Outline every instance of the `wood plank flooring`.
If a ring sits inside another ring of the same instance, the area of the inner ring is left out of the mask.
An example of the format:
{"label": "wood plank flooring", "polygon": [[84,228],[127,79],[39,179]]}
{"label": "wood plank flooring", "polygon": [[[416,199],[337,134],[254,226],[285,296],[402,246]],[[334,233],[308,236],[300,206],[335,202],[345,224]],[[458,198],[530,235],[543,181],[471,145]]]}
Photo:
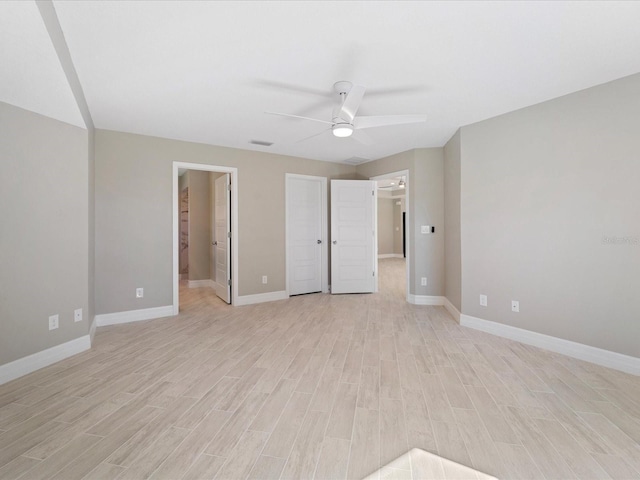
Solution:
{"label": "wood plank flooring", "polygon": [[182,290],[180,316],[98,329],[93,349],[0,387],[0,479],[243,479],[362,479],[415,446],[503,479],[640,478],[640,378],[580,361],[459,326],[442,307],[414,306],[404,302],[404,261],[400,259],[380,260],[381,293],[368,295],[308,295],[265,304],[233,308],[222,303],[207,288]]}

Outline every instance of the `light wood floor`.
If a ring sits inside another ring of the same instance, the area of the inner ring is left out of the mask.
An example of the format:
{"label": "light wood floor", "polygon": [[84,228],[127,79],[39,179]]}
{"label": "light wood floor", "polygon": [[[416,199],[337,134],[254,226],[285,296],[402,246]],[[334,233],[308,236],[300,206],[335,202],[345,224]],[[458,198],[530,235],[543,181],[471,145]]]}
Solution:
{"label": "light wood floor", "polygon": [[640,478],[640,378],[593,365],[458,326],[442,307],[411,306],[404,301],[404,267],[402,259],[381,260],[381,293],[369,295],[307,295],[272,303],[235,308],[224,305],[206,289],[183,291],[181,316],[98,329],[94,349],[0,387],[0,479],[156,478],[359,479],[415,446],[504,479]]}

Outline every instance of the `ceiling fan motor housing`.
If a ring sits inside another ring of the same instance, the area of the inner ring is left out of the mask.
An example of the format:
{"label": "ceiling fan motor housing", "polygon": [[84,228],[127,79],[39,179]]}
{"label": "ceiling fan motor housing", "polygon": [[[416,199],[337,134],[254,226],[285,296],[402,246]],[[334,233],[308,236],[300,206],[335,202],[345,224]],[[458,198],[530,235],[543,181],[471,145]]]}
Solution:
{"label": "ceiling fan motor housing", "polygon": [[348,94],[353,86],[352,82],[346,81],[339,81],[335,83],[334,84],[334,91],[339,94]]}

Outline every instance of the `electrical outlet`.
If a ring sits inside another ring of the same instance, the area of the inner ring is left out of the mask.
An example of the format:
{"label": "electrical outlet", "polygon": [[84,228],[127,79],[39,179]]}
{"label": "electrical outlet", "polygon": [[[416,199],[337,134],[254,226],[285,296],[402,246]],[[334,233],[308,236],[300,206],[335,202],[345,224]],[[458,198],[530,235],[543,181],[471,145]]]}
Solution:
{"label": "electrical outlet", "polygon": [[75,322],[79,322],[82,321],[83,317],[83,312],[81,307],[80,309],[78,309],[74,310],[74,320]]}
{"label": "electrical outlet", "polygon": [[424,225],[422,226],[421,227],[421,234],[425,234],[429,233],[430,229],[428,225]]}
{"label": "electrical outlet", "polygon": [[427,277],[421,277],[421,286],[427,286]]}
{"label": "electrical outlet", "polygon": [[262,278],[262,284],[267,284],[268,282],[268,277],[265,275],[263,275]]}
{"label": "electrical outlet", "polygon": [[143,298],[144,296],[144,289],[142,288],[136,288],[136,298]]}
{"label": "electrical outlet", "polygon": [[58,328],[59,326],[59,316],[58,314],[54,314],[56,315],[49,316],[49,330],[53,330]]}
{"label": "electrical outlet", "polygon": [[519,301],[512,300],[511,304],[511,308],[512,312],[519,312]]}
{"label": "electrical outlet", "polygon": [[480,294],[480,305],[486,307],[487,305],[487,295]]}

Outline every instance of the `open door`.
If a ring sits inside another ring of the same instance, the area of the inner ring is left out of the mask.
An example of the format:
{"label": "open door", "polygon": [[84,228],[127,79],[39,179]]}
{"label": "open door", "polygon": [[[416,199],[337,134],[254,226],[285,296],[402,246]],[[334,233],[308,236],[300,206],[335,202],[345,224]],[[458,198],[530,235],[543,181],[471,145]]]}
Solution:
{"label": "open door", "polygon": [[231,274],[230,263],[231,253],[230,249],[231,241],[230,209],[231,203],[230,180],[230,176],[227,172],[215,180],[215,237],[213,242],[215,251],[215,290],[217,295],[228,304],[231,300]]}
{"label": "open door", "polygon": [[331,294],[352,293],[370,293],[375,291],[376,259],[376,205],[377,199],[376,182],[363,180],[331,180]]}
{"label": "open door", "polygon": [[287,246],[287,270],[288,291],[289,295],[297,295],[323,291],[323,279],[326,283],[326,268],[324,264],[326,260],[325,237],[326,225],[323,221],[326,214],[326,178],[288,174],[286,178]]}

